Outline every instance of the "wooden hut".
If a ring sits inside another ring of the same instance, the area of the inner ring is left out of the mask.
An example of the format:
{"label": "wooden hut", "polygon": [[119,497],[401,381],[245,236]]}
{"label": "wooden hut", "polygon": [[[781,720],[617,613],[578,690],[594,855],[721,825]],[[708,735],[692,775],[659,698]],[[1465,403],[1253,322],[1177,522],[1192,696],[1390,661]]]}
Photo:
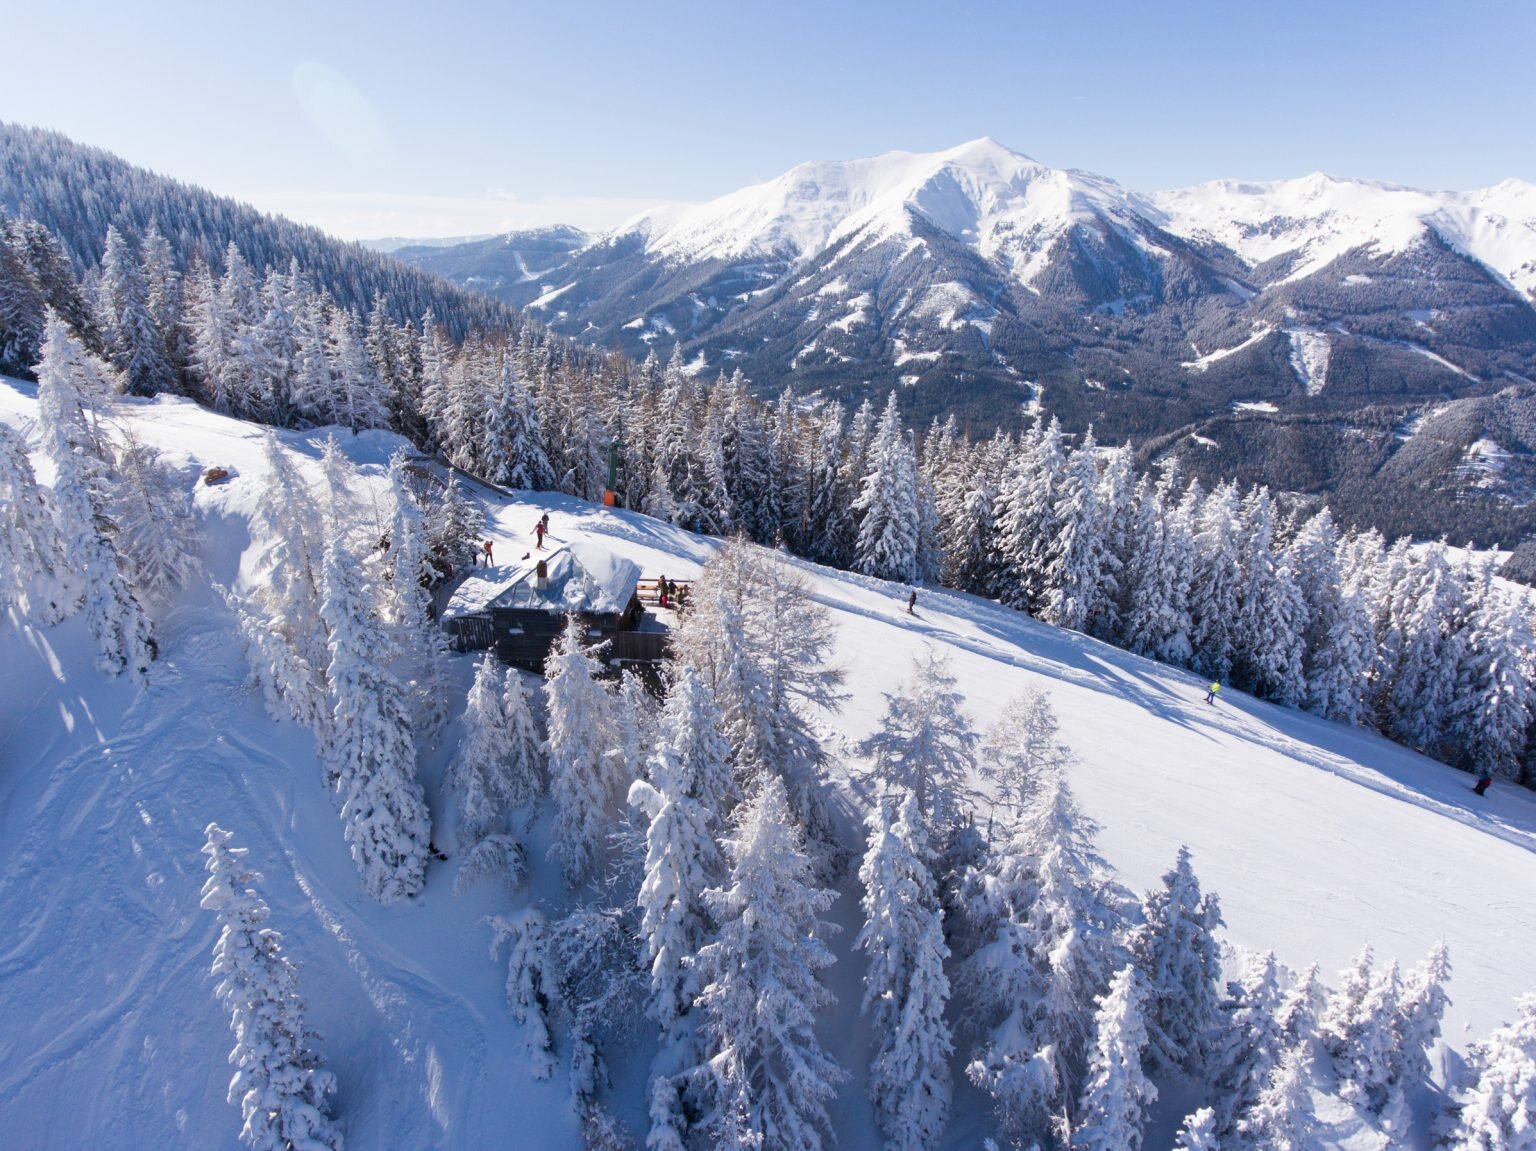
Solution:
{"label": "wooden hut", "polygon": [[569,614],[575,614],[585,627],[588,644],[602,645],[596,656],[610,667],[653,669],[668,657],[668,631],[642,604],[636,590],[641,574],[637,565],[589,542],[575,541],[515,565],[472,569],[455,588],[440,616],[458,651],[494,649],[502,661],[533,671],[541,671]]}

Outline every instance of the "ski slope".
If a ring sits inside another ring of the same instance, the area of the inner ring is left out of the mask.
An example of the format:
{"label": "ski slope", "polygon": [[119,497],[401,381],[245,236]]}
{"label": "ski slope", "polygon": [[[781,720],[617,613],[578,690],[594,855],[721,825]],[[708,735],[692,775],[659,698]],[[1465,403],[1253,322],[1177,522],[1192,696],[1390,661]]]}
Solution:
{"label": "ski slope", "polygon": [[[580,1145],[561,1070],[548,1082],[530,1080],[483,918],[558,892],[552,867],[537,868],[532,891],[451,893],[452,865],[434,864],[422,897],[385,909],[363,897],[307,731],[270,719],[251,687],[231,617],[207,583],[185,595],[158,624],[162,656],[145,691],[99,675],[82,619],[41,631],[10,615],[0,625],[0,924],[0,1145],[21,1148],[238,1148],[239,1111],[224,1100],[231,1036],[206,974],[216,925],[198,906],[203,826],[215,820],[248,849],[323,1040],[316,1046],[341,1083],[335,1107],[351,1148],[575,1148]],[[985,727],[1028,685],[1047,687],[1077,760],[1071,779],[1086,811],[1102,824],[1099,847],[1131,888],[1145,890],[1187,842],[1205,889],[1219,892],[1232,944],[1273,950],[1292,968],[1320,961],[1326,981],[1368,940],[1381,960],[1415,964],[1438,937],[1448,940],[1454,972],[1445,1036],[1458,1049],[1510,1016],[1536,946],[1536,795],[1500,785],[1479,801],[1466,776],[1378,738],[1228,692],[1210,706],[1197,679],[968,596],[921,589],[915,617],[906,615],[907,589],[793,560],[831,615],[850,698],[827,722],[850,837],[868,791],[853,753],[925,644],[948,651],[977,727]],[[211,581],[241,587],[262,544],[249,517],[263,496],[262,432],[177,399],[122,401],[118,420],[187,471],[220,464],[235,473],[226,485],[195,488]],[[545,493],[506,498],[484,492],[497,555],[511,562],[532,546],[532,523],[548,510],[554,540],[610,549],[651,575],[694,577],[715,543],[643,517]],[[827,1047],[850,1068],[860,1062],[866,1037],[856,1015],[862,961],[849,951],[859,910],[856,882],[846,885],[831,917],[844,926],[830,980],[840,1004],[825,1022]],[[643,1035],[614,1066],[613,1110],[643,1139],[641,1093],[650,1039]],[[834,1105],[842,1148],[879,1147],[857,1073]],[[451,727],[440,747],[424,751],[422,772],[441,847],[455,849],[441,778],[457,732]],[[984,1102],[960,1082],[946,1147],[975,1147],[989,1129]],[[393,436],[339,432],[344,449],[381,490]],[[0,381],[0,419],[25,429],[35,420],[31,386]],[[323,431],[281,437],[316,479]],[[454,657],[455,684],[467,687],[473,660]],[[529,856],[544,859],[540,827]]]}

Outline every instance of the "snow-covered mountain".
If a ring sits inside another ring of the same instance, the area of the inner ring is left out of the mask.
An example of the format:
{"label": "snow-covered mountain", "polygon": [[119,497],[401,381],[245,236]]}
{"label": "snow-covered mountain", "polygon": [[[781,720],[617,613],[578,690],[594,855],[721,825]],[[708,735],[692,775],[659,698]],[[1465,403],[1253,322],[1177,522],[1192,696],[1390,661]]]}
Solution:
{"label": "snow-covered mountain", "polygon": [[[169,396],[114,402],[110,422],[161,453],[193,493],[207,574],[157,615],[160,656],[143,687],[101,675],[83,616],[46,629],[9,610],[0,623],[0,920],[10,925],[0,962],[0,1132],[26,1149],[238,1146],[239,1109],[226,1100],[231,1033],[208,971],[217,925],[199,905],[203,827],[215,821],[247,849],[287,954],[298,962],[316,1046],[340,1083],[335,1109],[349,1147],[532,1147],[557,1151],[585,1145],[571,1106],[566,1032],[557,1034],[553,1077],[533,1077],[528,1035],[507,1008],[506,966],[489,958],[490,917],[566,907],[543,817],[529,830],[529,883],[513,892],[486,885],[455,896],[451,863],[433,863],[420,896],[384,907],[363,896],[310,733],[269,714],[249,676],[234,618],[213,584],[241,592],[261,583],[272,540],[258,511],[272,496],[271,464],[255,428]],[[1536,795],[1504,784],[1477,798],[1467,776],[1370,734],[1228,692],[1210,706],[1197,679],[968,595],[923,588],[915,616],[907,614],[907,589],[785,557],[827,611],[832,659],[847,671],[847,700],[813,719],[833,757],[828,782],[850,849],[873,794],[859,746],[916,660],[935,650],[949,660],[971,722],[986,728],[1027,688],[1047,688],[1074,756],[1069,779],[1120,881],[1144,892],[1188,844],[1205,890],[1219,893],[1227,943],[1275,953],[1294,970],[1317,960],[1330,983],[1367,940],[1381,963],[1415,964],[1439,938],[1448,941],[1454,972],[1444,1035],[1458,1051],[1511,1015],[1536,945],[1536,916],[1521,895],[1536,883]],[[578,541],[677,580],[695,576],[719,543],[641,516],[551,494],[508,495],[475,487],[499,556],[511,554],[543,511],[558,542]],[[829,918],[841,925],[826,982],[837,998],[819,1027],[826,1049],[853,1073],[832,1107],[839,1147],[859,1151],[882,1145],[864,1098],[869,1032],[858,1011],[866,959],[857,949],[859,881],[845,875]],[[452,724],[420,762],[438,845],[456,856],[461,844],[443,774],[457,747],[473,656],[458,656],[451,671]],[[606,1051],[612,1076],[604,1097],[620,1125],[642,1141],[654,1029],[649,1022]],[[390,498],[385,462],[401,441],[383,432],[341,433],[342,449],[357,468],[359,532],[376,539],[373,516]],[[1424,1128],[1386,1132],[1322,1095],[1315,1148],[1428,1148]],[[960,1074],[969,1047],[955,1054],[959,1095],[941,1150],[977,1147],[992,1132],[986,1100]],[[37,441],[35,387],[0,380],[0,420]],[[322,430],[276,433],[290,467],[319,487]],[[1168,1090],[1145,1146],[1166,1151],[1186,1098]],[[228,481],[211,487],[196,477],[217,464]],[[45,455],[36,453],[40,481],[53,481]],[[986,798],[975,800],[978,824],[992,815]]]}
{"label": "snow-covered mountain", "polygon": [[1282,262],[1286,268],[1280,282],[1304,279],[1349,253],[1363,250],[1378,258],[1404,252],[1433,236],[1479,263],[1513,289],[1528,296],[1536,289],[1536,184],[1510,179],[1488,188],[1465,192],[1428,192],[1385,183],[1315,174],[1299,179],[1259,183],[1222,181],[1153,194],[1147,199],[1163,226],[1180,236],[1219,243],[1238,254],[1251,268]]}
{"label": "snow-covered mountain", "polygon": [[[463,282],[482,284],[569,335],[639,356],[680,346],[685,361],[708,374],[740,368],[761,392],[816,391],[856,400],[897,386],[915,423],[951,413],[974,428],[1017,419],[1020,404],[1039,404],[1073,431],[1184,454],[1196,471],[1234,413],[1246,420],[1240,478],[1288,490],[1328,493],[1346,515],[1363,506],[1397,440],[1389,432],[1444,401],[1530,391],[1536,367],[1536,185],[1514,180],[1473,192],[1433,192],[1319,175],[1270,183],[1223,182],[1143,195],[1095,174],[1048,167],[986,138],[943,152],[803,164],[775,179],[697,206],[646,213],[549,261],[536,275],[510,276],[464,248],[417,249],[401,256]],[[1392,530],[1453,531],[1448,513],[1426,514]],[[1442,473],[1414,477],[1419,490],[1449,492],[1455,482]],[[1298,452],[1322,464],[1305,472],[1285,460]],[[1529,497],[1518,485],[1502,495],[1523,506]],[[1400,489],[1398,504],[1428,506]],[[1500,432],[1481,428],[1463,446]]]}

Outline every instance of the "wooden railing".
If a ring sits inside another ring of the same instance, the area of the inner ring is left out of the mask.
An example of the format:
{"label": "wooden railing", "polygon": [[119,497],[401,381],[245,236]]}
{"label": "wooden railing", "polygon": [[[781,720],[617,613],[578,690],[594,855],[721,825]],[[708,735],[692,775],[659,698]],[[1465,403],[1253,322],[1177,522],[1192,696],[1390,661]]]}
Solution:
{"label": "wooden railing", "polygon": [[[648,607],[661,606],[660,577],[637,580],[636,593],[642,603]],[[692,596],[693,580],[676,580],[668,579],[668,583],[676,586],[675,603],[671,596],[666,606],[674,609],[680,604],[685,606]]]}

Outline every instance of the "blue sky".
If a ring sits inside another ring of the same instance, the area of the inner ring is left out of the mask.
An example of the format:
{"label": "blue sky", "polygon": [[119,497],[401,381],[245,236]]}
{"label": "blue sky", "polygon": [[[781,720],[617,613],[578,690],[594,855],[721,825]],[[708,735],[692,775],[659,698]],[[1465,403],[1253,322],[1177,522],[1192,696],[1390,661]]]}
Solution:
{"label": "blue sky", "polygon": [[1536,181],[1536,2],[1525,0],[1372,3],[1142,2],[762,3],[409,3],[169,2],[143,3],[16,2],[5,17],[8,63],[0,75],[0,119],[52,127],[157,170],[353,236],[462,234],[557,220],[601,228],[658,201],[707,199],[810,160],[936,150],[987,134],[1049,165],[1090,169],[1143,191],[1224,177],[1275,179],[1321,170],[1435,188],[1476,188],[1510,176]]}

